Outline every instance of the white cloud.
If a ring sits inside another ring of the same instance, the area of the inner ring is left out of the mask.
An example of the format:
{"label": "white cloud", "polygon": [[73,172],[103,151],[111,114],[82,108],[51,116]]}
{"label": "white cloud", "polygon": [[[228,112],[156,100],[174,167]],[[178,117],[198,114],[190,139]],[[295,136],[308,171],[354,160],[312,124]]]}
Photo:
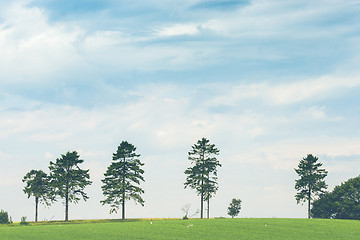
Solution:
{"label": "white cloud", "polygon": [[44,155],[44,158],[52,160],[54,159],[54,157],[50,152],[46,152]]}
{"label": "white cloud", "polygon": [[185,35],[189,35],[191,36],[196,35],[200,33],[196,24],[177,24],[172,26],[155,29],[156,35],[156,36],[163,37],[169,37]]}
{"label": "white cloud", "polygon": [[[150,70],[194,67],[209,61],[208,56],[214,51],[210,48],[192,49],[182,46],[153,45],[148,42],[155,39],[151,36],[132,36],[117,30],[100,30],[93,32],[87,30],[75,22],[69,23],[56,22],[50,23],[46,12],[36,7],[26,7],[25,4],[15,3],[7,8],[3,15],[4,21],[0,26],[0,47],[1,51],[0,60],[0,76],[2,82],[43,82],[56,81],[68,72],[84,75],[94,73],[110,73],[137,70]],[[191,24],[185,25],[180,24],[172,27],[159,30],[159,35],[193,35],[198,33],[197,27]],[[79,75],[72,81],[79,81]]]}
{"label": "white cloud", "polygon": [[345,121],[344,117],[338,116],[329,116],[326,112],[326,107],[324,106],[312,106],[308,107],[303,107],[295,114],[294,118],[295,118],[302,121],[308,121],[312,119],[317,121],[328,122],[336,122]]}
{"label": "white cloud", "polygon": [[319,78],[306,80],[298,81],[294,83],[286,84],[281,85],[270,88],[268,94],[273,103],[278,104],[290,104],[297,103],[313,99],[322,99],[329,96],[331,94],[336,94],[341,93],[341,90],[348,89],[355,87],[360,86],[360,75],[345,78],[344,77],[324,76]]}
{"label": "white cloud", "polygon": [[235,85],[231,84],[222,83],[217,86],[218,91],[220,91],[223,93],[218,95],[220,96],[214,96],[209,103],[209,105],[227,105],[234,106],[239,104],[242,100],[249,99],[261,98],[266,92],[266,90],[268,87],[266,83],[246,84]]}
{"label": "white cloud", "polygon": [[313,106],[308,109],[308,113],[315,119],[325,119],[327,117],[325,112],[324,111],[324,107]]}
{"label": "white cloud", "polygon": [[[266,81],[254,84],[240,84],[238,85],[222,83],[217,85],[217,90],[222,93],[214,97],[209,103],[209,105],[221,105],[236,106],[246,99],[261,100],[267,105],[291,105],[298,104],[310,101],[327,99],[332,97],[336,97],[346,93],[346,91],[352,88],[360,86],[360,77],[357,73],[353,75],[345,77],[333,75],[323,76],[317,78],[303,79],[295,81],[288,80],[290,83],[275,84],[271,85]],[[321,109],[312,108],[308,111],[311,111],[314,117],[321,117]]]}
{"label": "white cloud", "polygon": [[[295,171],[293,169],[297,167],[300,160],[310,154],[319,157],[319,162],[323,163],[323,167],[329,172],[328,176],[331,187],[338,184],[349,177],[358,175],[357,165],[360,159],[360,152],[357,147],[360,143],[360,139],[328,137],[321,137],[315,136],[301,139],[294,136],[294,138],[290,138],[283,141],[274,140],[274,142],[268,142],[258,146],[252,143],[250,147],[246,147],[239,144],[239,151],[231,151],[230,155],[220,156],[225,165],[238,166],[239,169],[255,169],[265,175],[264,178],[269,177],[268,174],[274,178],[284,178],[287,182],[288,186],[292,185],[293,180],[288,179],[291,174],[296,179]],[[274,187],[266,187],[265,190],[270,191],[278,188],[279,181],[272,181],[277,185]],[[290,191],[284,191],[282,196],[288,196]],[[347,157],[354,157],[351,161],[347,160]],[[261,185],[258,182],[257,186]],[[241,148],[247,148],[242,150]]]}
{"label": "white cloud", "polygon": [[111,49],[115,47],[117,45],[130,43],[131,39],[119,31],[97,31],[90,35],[84,36],[84,41],[82,44],[82,49],[86,52],[91,52],[98,53],[106,49]]}
{"label": "white cloud", "polygon": [[75,63],[79,61],[79,57],[75,50],[73,44],[82,33],[79,29],[69,28],[62,24],[50,25],[47,21],[46,13],[38,8],[26,8],[23,4],[15,3],[8,8],[4,17],[5,22],[0,33],[0,48],[2,53],[0,57],[0,74],[2,81],[9,82],[40,82],[48,80],[62,72],[64,68],[71,68]]}
{"label": "white cloud", "polygon": [[330,3],[327,1],[320,1],[308,3],[301,1],[252,1],[252,3],[243,7],[232,13],[227,12],[219,17],[208,20],[208,22],[203,23],[203,27],[224,36],[243,39],[250,39],[254,38],[261,39],[303,39],[310,39],[332,37],[345,34],[355,30],[354,26],[350,26],[346,24],[339,24],[330,28],[323,25],[325,19],[330,19],[338,14],[347,14],[350,8],[358,8],[356,1],[344,3],[344,1],[333,1]]}
{"label": "white cloud", "polygon": [[289,139],[265,146],[261,147],[259,151],[264,157],[263,161],[271,162],[275,169],[282,169],[284,170],[293,168],[297,166],[298,161],[308,154],[312,154],[317,156],[322,155],[327,156],[332,158],[344,156],[353,156],[360,155],[360,149],[357,147],[360,143],[360,139],[356,138],[335,137],[315,136],[305,138],[297,138]]}
{"label": "white cloud", "polygon": [[[69,78],[68,73],[75,77],[72,81],[78,81],[86,79],[94,80],[95,76],[118,76],[120,72],[149,71],[167,69],[177,70],[182,69],[194,69],[198,67],[221,62],[225,59],[231,60],[238,59],[277,61],[281,59],[289,59],[292,53],[275,47],[265,46],[259,48],[257,44],[244,44],[249,39],[262,39],[258,35],[277,35],[280,30],[286,35],[294,36],[295,32],[301,35],[310,36],[311,34],[300,34],[299,27],[288,26],[289,22],[296,26],[309,17],[314,18],[321,12],[329,15],[341,3],[335,2],[324,9],[301,8],[297,10],[292,6],[300,3],[286,4],[279,2],[270,4],[263,1],[257,1],[234,12],[218,13],[213,17],[200,14],[198,18],[185,22],[179,21],[169,24],[165,23],[161,26],[148,27],[155,29],[155,36],[150,32],[139,34],[134,34],[129,30],[118,27],[110,27],[93,31],[87,29],[85,25],[80,22],[49,22],[49,13],[39,7],[30,7],[23,2],[16,2],[3,9],[1,13],[3,20],[0,26],[0,48],[2,53],[0,57],[0,73],[1,81],[10,83],[62,81]],[[316,88],[309,93],[301,91],[299,97],[292,95],[297,88],[301,90],[302,86],[294,86],[292,91],[288,87],[284,93],[281,87],[273,90],[272,99],[278,103],[287,102],[291,95],[293,101],[300,101],[308,94],[316,93]],[[169,41],[157,43],[158,38],[177,36],[196,36],[200,37],[198,42],[193,42],[185,44]],[[207,35],[210,30],[212,38],[214,32],[218,32],[222,37],[226,35],[226,42],[223,37],[218,41],[209,41]],[[316,28],[312,33],[319,32]],[[353,32],[349,28],[346,32]]]}

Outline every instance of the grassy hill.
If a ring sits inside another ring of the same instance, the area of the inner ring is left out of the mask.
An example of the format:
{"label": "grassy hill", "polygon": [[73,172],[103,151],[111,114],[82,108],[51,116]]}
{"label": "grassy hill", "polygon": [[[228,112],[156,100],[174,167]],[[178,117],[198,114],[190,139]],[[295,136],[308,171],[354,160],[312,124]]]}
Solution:
{"label": "grassy hill", "polygon": [[333,239],[360,239],[360,221],[342,220],[298,219],[277,219],[192,219],[188,220],[160,219],[153,220],[147,219],[141,219],[124,221],[114,220],[94,220],[72,221],[68,223],[61,222],[41,223],[32,223],[28,226],[20,226],[18,223],[11,226],[4,226],[0,227],[0,240],[31,239],[41,240],[44,239],[60,240],[67,239],[87,240],[96,239],[176,239],[286,239],[324,239],[328,240]]}

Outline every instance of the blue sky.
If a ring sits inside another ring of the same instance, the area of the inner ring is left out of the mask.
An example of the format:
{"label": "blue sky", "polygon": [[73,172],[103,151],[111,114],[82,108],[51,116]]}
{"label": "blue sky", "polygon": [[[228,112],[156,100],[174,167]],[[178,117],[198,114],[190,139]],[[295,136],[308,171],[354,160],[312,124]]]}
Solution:
{"label": "blue sky", "polygon": [[[310,1],[275,1],[195,0],[112,1],[2,0],[0,6],[0,188],[2,193],[1,207],[18,220],[23,216],[33,217],[33,199],[28,200],[22,192],[22,177],[33,168],[47,171],[48,164],[67,151],[77,150],[85,161],[83,167],[89,168],[93,184],[88,190],[90,199],[70,208],[70,218],[115,218],[120,216],[108,214],[110,208],[101,205],[101,180],[114,152],[122,140],[127,140],[136,145],[145,165],[145,208],[129,203],[127,217],[182,217],[181,207],[190,202],[194,211],[199,207],[199,199],[192,190],[183,189],[184,171],[189,165],[187,153],[198,139],[206,137],[220,149],[219,159],[223,166],[219,171],[219,192],[212,201],[211,216],[226,216],[226,208],[233,197],[243,199],[242,217],[306,217],[306,206],[296,205],[294,183],[297,177],[294,170],[300,159],[311,153],[317,156],[329,172],[327,180],[330,189],[348,179],[359,175],[360,146],[360,94],[360,46],[360,0]],[[60,201],[48,209],[41,209],[40,219],[63,219],[63,207]]]}

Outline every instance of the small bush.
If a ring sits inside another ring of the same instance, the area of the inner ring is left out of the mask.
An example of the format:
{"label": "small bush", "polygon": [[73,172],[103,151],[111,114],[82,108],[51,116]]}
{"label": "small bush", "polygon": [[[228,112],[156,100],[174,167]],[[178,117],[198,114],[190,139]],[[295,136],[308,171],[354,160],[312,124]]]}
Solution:
{"label": "small bush", "polygon": [[7,212],[3,210],[1,210],[0,213],[0,224],[9,224],[9,221],[8,212]]}
{"label": "small bush", "polygon": [[26,225],[30,224],[26,221],[27,217],[25,217],[25,216],[21,218],[20,226],[21,225]]}

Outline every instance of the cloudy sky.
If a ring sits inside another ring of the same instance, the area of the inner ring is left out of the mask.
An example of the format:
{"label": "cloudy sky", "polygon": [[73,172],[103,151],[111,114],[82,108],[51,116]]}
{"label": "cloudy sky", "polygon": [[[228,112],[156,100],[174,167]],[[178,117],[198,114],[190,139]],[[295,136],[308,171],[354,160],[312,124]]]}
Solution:
{"label": "cloudy sky", "polygon": [[[68,151],[78,150],[84,162],[81,167],[89,170],[93,183],[87,190],[90,200],[70,206],[70,219],[119,218],[120,214],[109,214],[110,208],[99,203],[102,199],[101,180],[119,143],[125,139],[135,145],[145,165],[145,208],[129,202],[126,217],[183,217],[182,206],[190,202],[193,213],[199,208],[200,199],[192,189],[182,189],[185,179],[184,170],[191,165],[186,157],[193,143],[205,136],[220,149],[219,191],[211,203],[211,216],[226,216],[228,205],[233,197],[242,199],[243,205],[240,217],[306,217],[306,206],[296,205],[294,185],[297,176],[294,170],[300,159],[311,153],[317,156],[329,172],[326,180],[330,189],[348,179],[359,175],[360,153],[360,43],[360,0],[285,1],[281,0],[150,0],[83,0],[71,1],[49,0],[0,0],[0,208],[6,210],[18,222],[23,215],[34,220],[34,201],[23,193],[22,177],[32,169],[41,169],[47,172],[49,163]],[[64,219],[62,200],[60,200],[49,208],[40,207],[39,219]]]}

